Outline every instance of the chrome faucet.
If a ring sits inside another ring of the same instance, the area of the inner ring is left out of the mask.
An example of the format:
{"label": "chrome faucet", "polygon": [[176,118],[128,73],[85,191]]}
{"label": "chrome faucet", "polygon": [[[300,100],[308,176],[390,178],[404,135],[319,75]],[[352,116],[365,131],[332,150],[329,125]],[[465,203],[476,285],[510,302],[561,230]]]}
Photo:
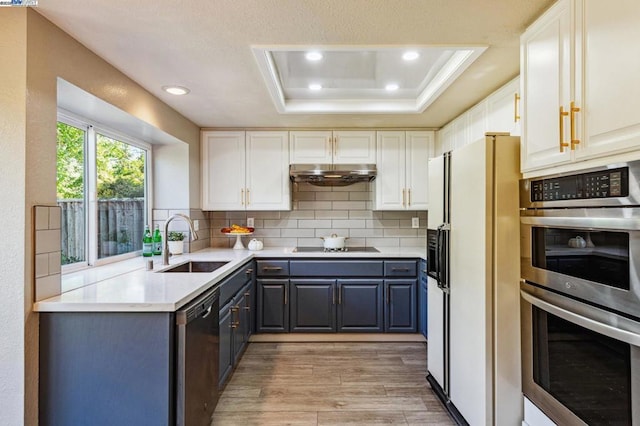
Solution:
{"label": "chrome faucet", "polygon": [[165,221],[164,226],[164,238],[162,254],[162,265],[169,265],[169,260],[168,237],[168,226],[170,222],[174,219],[179,218],[183,218],[188,224],[194,241],[198,239],[198,235],[194,229],[192,220],[187,216],[180,213],[176,213],[171,216]]}

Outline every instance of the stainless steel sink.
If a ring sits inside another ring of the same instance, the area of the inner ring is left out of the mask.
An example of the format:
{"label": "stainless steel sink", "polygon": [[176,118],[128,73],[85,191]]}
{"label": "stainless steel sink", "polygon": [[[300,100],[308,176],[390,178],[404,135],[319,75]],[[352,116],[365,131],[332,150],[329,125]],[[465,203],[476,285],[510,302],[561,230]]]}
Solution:
{"label": "stainless steel sink", "polygon": [[205,273],[212,272],[225,265],[229,263],[228,261],[191,261],[171,267],[159,272],[190,272],[203,272]]}

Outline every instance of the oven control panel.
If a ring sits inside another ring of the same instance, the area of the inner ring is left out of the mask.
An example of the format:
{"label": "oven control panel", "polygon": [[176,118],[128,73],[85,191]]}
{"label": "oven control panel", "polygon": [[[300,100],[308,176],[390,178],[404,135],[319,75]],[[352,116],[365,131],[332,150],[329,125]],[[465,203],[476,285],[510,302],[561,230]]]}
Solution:
{"label": "oven control panel", "polygon": [[624,197],[628,196],[629,188],[628,181],[629,171],[627,167],[612,169],[580,174],[531,181],[531,186],[530,197],[532,202],[541,201],[571,200],[578,199],[598,199],[605,198]]}

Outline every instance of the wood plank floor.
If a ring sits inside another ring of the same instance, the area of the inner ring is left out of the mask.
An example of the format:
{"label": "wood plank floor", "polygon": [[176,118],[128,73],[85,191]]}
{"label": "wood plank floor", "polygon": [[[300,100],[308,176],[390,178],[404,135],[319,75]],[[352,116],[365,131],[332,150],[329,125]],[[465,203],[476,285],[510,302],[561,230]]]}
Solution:
{"label": "wood plank floor", "polygon": [[250,343],[232,378],[221,395],[212,422],[212,426],[241,425],[245,426],[316,425],[370,425],[385,424],[408,425],[455,425],[426,382],[426,348],[424,343],[372,343],[322,342],[318,343]]}

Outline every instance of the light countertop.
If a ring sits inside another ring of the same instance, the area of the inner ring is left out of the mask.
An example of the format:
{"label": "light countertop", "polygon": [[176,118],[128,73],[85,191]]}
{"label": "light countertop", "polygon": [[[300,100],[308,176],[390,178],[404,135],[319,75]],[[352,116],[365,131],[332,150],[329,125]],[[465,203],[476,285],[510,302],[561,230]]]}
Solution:
{"label": "light countertop", "polygon": [[[149,258],[138,257],[123,261],[62,275],[62,289],[72,289],[59,295],[34,304],[34,311],[41,312],[171,312],[175,311],[203,292],[213,287],[235,271],[241,265],[254,258],[342,258],[426,258],[426,249],[418,248],[378,247],[379,253],[361,252],[329,253],[297,253],[291,248],[268,248],[258,251],[208,248],[197,252],[171,257],[169,266],[162,266],[160,257],[154,257],[154,269],[150,271],[145,270],[145,263]],[[228,261],[228,264],[210,273],[160,273],[160,271],[189,260],[206,261]]]}

